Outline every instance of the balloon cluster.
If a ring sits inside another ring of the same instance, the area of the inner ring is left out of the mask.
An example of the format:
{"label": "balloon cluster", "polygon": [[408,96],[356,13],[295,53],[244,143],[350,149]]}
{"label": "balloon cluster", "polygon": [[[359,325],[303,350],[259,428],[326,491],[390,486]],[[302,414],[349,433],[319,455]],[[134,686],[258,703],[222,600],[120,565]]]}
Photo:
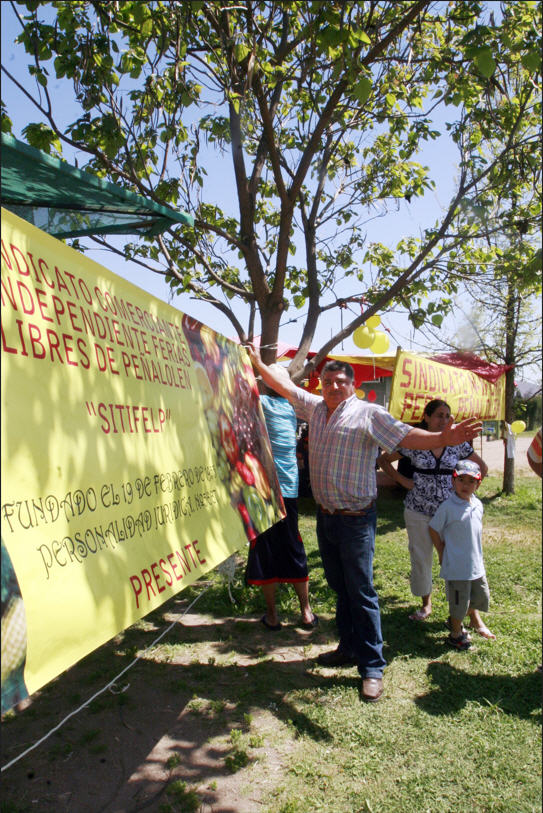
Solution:
{"label": "balloon cluster", "polygon": [[365,324],[356,329],[352,334],[353,340],[357,347],[372,350],[374,354],[379,355],[384,353],[388,350],[390,342],[388,336],[383,332],[375,329],[380,325],[382,319],[376,314],[369,317]]}

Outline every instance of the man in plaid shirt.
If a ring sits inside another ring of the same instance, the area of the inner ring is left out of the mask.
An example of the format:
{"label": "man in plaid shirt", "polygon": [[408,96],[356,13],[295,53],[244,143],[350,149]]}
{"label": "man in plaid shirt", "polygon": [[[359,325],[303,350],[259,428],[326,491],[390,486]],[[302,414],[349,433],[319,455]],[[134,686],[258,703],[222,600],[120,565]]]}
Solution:
{"label": "man in plaid shirt", "polygon": [[324,366],[321,377],[322,398],[293,385],[282,368],[264,366],[257,349],[249,348],[251,360],[266,384],[291,402],[298,417],[309,424],[309,467],[312,490],[317,506],[317,536],[325,574],[329,585],[337,593],[336,618],[340,643],[335,650],[319,655],[318,662],[325,666],[356,665],[362,678],[361,696],[365,701],[376,702],[384,692],[382,678],[385,665],[378,598],[373,583],[373,559],[375,540],[377,493],[375,463],[379,448],[389,452],[399,447],[425,449],[454,445],[475,438],[482,425],[475,419],[468,419],[454,427],[451,421],[441,433],[431,433],[396,420],[382,407],[359,400],[355,393],[353,368],[346,362],[331,361]]}

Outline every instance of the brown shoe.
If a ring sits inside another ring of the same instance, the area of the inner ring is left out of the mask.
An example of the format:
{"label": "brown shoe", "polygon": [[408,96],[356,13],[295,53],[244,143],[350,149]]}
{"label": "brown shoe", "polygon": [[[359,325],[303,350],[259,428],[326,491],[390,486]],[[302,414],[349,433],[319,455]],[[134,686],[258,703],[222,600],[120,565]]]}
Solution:
{"label": "brown shoe", "polygon": [[331,667],[336,667],[348,665],[351,666],[356,664],[355,659],[351,656],[348,655],[338,648],[335,650],[323,653],[317,656],[317,662],[321,665]]}
{"label": "brown shoe", "polygon": [[362,700],[369,702],[377,702],[380,698],[383,692],[383,683],[382,678],[364,678],[362,682]]}

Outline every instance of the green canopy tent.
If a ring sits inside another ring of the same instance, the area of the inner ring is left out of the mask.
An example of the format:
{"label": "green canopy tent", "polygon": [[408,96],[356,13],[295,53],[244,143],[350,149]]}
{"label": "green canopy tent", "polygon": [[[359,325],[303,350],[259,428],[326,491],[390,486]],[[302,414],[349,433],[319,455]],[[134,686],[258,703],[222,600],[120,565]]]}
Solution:
{"label": "green canopy tent", "polygon": [[193,218],[186,213],[178,212],[72,166],[56,157],[50,156],[2,132],[1,141],[1,194],[3,206],[44,231],[59,239],[105,234],[138,234],[152,237],[177,224],[193,225]]}

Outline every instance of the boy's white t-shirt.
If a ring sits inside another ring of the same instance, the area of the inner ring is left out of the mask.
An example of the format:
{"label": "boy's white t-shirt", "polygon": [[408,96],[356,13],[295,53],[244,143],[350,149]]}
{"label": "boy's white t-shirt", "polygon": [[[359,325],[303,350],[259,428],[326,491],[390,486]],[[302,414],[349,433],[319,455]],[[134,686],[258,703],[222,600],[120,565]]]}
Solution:
{"label": "boy's white t-shirt", "polygon": [[472,495],[469,502],[453,494],[440,505],[429,524],[440,536],[445,545],[443,555],[440,576],[448,581],[465,580],[475,580],[485,575],[482,547],[482,526],[483,506],[481,502],[476,496]]}

